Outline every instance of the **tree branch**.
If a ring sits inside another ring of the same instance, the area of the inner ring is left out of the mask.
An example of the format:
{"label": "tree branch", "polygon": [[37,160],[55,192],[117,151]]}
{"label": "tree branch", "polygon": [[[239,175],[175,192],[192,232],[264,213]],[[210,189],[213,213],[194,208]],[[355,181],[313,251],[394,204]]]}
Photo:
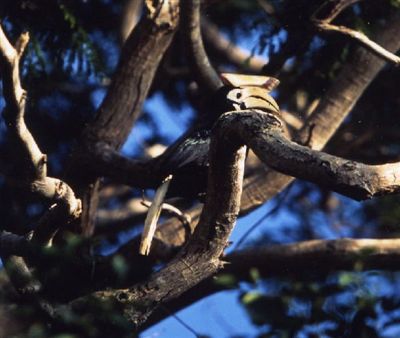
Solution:
{"label": "tree branch", "polygon": [[222,123],[218,123],[211,141],[210,158],[210,166],[207,197],[204,209],[198,226],[186,245],[173,260],[160,271],[154,274],[144,283],[128,289],[115,290],[99,292],[94,294],[102,299],[114,299],[122,305],[126,316],[133,322],[138,325],[142,323],[154,309],[158,305],[181,294],[212,274],[222,267],[223,263],[219,258],[227,244],[228,238],[235,223],[239,208],[246,149],[240,145],[240,140],[225,129]]}
{"label": "tree branch", "polygon": [[217,73],[211,64],[205,50],[201,35],[200,12],[200,0],[186,0],[182,2],[182,31],[185,37],[187,47],[189,48],[189,58],[194,70],[196,79],[201,89],[207,90],[212,93],[216,91],[219,88],[223,86],[223,84]]}
{"label": "tree branch", "polygon": [[245,50],[234,44],[223,36],[219,31],[217,26],[208,20],[203,17],[201,26],[204,36],[204,38],[212,47],[214,49],[224,56],[224,58],[238,67],[244,71],[255,73],[259,73],[268,61],[268,60],[256,56],[252,56],[247,50]]}
{"label": "tree branch", "polygon": [[175,0],[156,1],[146,0],[144,2],[147,12],[135,27],[124,44],[118,66],[106,95],[97,112],[95,118],[84,131],[78,147],[74,150],[69,171],[69,175],[74,187],[79,188],[77,192],[83,201],[83,211],[80,231],[87,236],[93,235],[96,212],[98,205],[98,189],[99,183],[97,171],[91,169],[96,168],[96,148],[101,144],[106,144],[112,151],[118,151],[125,141],[141,111],[157,69],[164,54],[170,44],[178,26],[179,18],[179,1]]}
{"label": "tree branch", "polygon": [[[354,197],[367,196],[377,193],[398,191],[400,186],[387,181],[386,173],[381,177],[379,171],[383,168],[373,171],[373,166],[368,166],[345,160],[307,148],[285,139],[282,122],[274,115],[256,110],[231,111],[222,115],[214,128],[210,152],[210,166],[207,199],[197,227],[193,235],[177,256],[159,272],[154,274],[143,284],[126,289],[99,292],[95,294],[102,299],[116,299],[123,307],[128,318],[137,325],[145,321],[150,313],[160,304],[178,296],[217,271],[223,265],[219,258],[225,247],[239,211],[241,188],[241,181],[243,177],[245,148],[239,145],[248,144],[262,161],[274,167],[335,189]],[[397,164],[396,174],[400,169]]]}
{"label": "tree branch", "polygon": [[[25,113],[26,93],[21,86],[19,70],[19,63],[29,39],[28,33],[23,33],[16,42],[15,47],[11,45],[0,25],[0,63],[2,71],[3,90],[6,106],[3,113],[10,139],[15,145],[14,171],[7,173],[11,182],[21,186],[45,200],[57,203],[54,207],[58,214],[58,218],[47,218],[55,223],[43,223],[43,228],[52,228],[52,233],[60,227],[80,217],[81,207],[80,200],[76,199],[72,189],[64,182],[58,179],[47,176],[47,157],[41,151],[25,123]],[[4,260],[6,269],[19,293],[36,292],[40,286],[31,273],[24,259],[14,256],[6,256]]]}
{"label": "tree branch", "polygon": [[[312,149],[319,150],[323,149],[326,144],[343,121],[348,115],[364,91],[384,66],[386,62],[362,47],[358,47],[345,64],[334,82],[321,99],[315,110],[294,138],[301,144],[308,144]],[[263,204],[290,184],[294,179],[263,167],[258,172],[247,179],[244,184],[244,191],[242,196],[241,213],[246,214]],[[398,33],[400,29],[400,15],[398,11],[387,19],[386,25],[377,29],[374,33],[377,42],[389,51],[397,51],[400,47],[400,41]],[[314,125],[311,135],[309,129]]]}
{"label": "tree branch", "polygon": [[[331,24],[331,21],[347,7],[361,0],[336,0],[334,1],[327,1],[313,14],[312,19],[317,28],[318,28],[322,31],[329,32],[338,32],[353,39],[380,57],[396,65],[400,65],[400,58],[375,42],[371,40],[361,32],[349,28],[344,26],[339,26]],[[328,7],[330,10],[326,17],[317,18],[321,11],[326,11]]]}
{"label": "tree branch", "polygon": [[[316,109],[295,137],[300,144],[307,144],[312,148],[318,150],[322,149],[342,122],[351,111],[353,107],[366,88],[372,81],[385,64],[383,60],[362,47],[358,47],[345,64],[332,85],[321,99]],[[241,205],[241,215],[246,214],[263,204],[282,190],[295,179],[261,165],[253,174],[245,179]],[[395,51],[400,48],[400,40],[397,35],[400,30],[400,13],[394,13],[387,21],[384,26],[375,31],[376,40],[388,50]],[[156,237],[166,241],[172,245],[181,245],[184,238],[185,230],[180,222],[175,219],[171,219],[158,227]],[[192,217],[192,227],[196,225],[202,206],[198,205],[189,212]],[[128,169],[122,176],[135,180],[137,165],[132,165],[132,170]],[[145,177],[149,172],[139,167],[138,173],[144,172]]]}
{"label": "tree branch", "polygon": [[257,116],[250,112],[246,114],[241,112],[239,121],[233,112],[228,118],[233,122],[231,128],[235,128],[242,138],[263,162],[272,168],[288,175],[307,180],[357,200],[367,199],[381,195],[398,193],[400,189],[400,162],[380,165],[368,165],[344,159],[302,146],[287,139],[281,130],[276,128],[265,131],[257,127],[263,118],[261,114]]}
{"label": "tree branch", "polygon": [[24,236],[17,235],[6,231],[0,231],[0,256],[7,256],[14,255],[19,256],[26,257],[32,254],[33,250],[30,241]]}
{"label": "tree branch", "polygon": [[[355,271],[382,270],[397,271],[400,260],[400,239],[353,239],[344,238],[333,240],[314,240],[288,244],[281,244],[250,248],[229,254],[223,258],[228,262],[221,274],[233,274],[238,281],[251,280],[250,269],[257,269],[261,276],[291,278],[295,280],[322,278],[330,273],[342,270]],[[184,297],[179,297],[165,304],[171,312],[175,313],[192,304],[208,296],[228,289],[222,285],[217,283],[219,275],[204,281],[185,293]],[[143,326],[143,330],[161,321],[170,315],[162,311],[156,311]]]}
{"label": "tree branch", "polygon": [[[344,238],[333,240],[313,240],[290,244],[274,245],[270,245],[267,247],[253,248],[233,253],[227,257],[228,261],[233,264],[230,272],[243,276],[248,275],[248,267],[251,266],[260,269],[263,274],[286,275],[296,275],[312,271],[320,273],[323,275],[330,272],[340,270],[354,270],[356,263],[358,268],[362,270],[378,269],[383,270],[397,270],[400,259],[400,239],[353,239]],[[230,268],[229,266],[226,271],[229,272]]]}
{"label": "tree branch", "polygon": [[[143,17],[129,36],[123,47],[119,63],[111,84],[94,120],[88,126],[84,132],[84,141],[93,146],[98,142],[105,142],[117,150],[124,143],[133,125],[140,113],[144,101],[147,95],[160,61],[171,42],[179,22],[179,1],[173,0],[159,1],[155,8],[152,0],[146,0],[147,15]],[[83,155],[85,156],[86,148]]]}

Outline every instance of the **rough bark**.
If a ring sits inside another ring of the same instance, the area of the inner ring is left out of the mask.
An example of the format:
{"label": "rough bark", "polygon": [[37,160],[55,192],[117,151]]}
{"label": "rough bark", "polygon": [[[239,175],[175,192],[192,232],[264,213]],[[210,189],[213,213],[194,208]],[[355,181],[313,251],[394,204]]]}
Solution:
{"label": "rough bark", "polygon": [[[345,64],[332,85],[321,99],[315,110],[294,139],[302,144],[306,144],[317,151],[323,149],[336,130],[351,111],[357,101],[385,64],[383,60],[362,47],[358,47]],[[294,179],[273,171],[260,168],[259,173],[253,175],[245,182],[242,200],[241,213],[246,214],[263,204],[290,184]],[[400,48],[400,40],[397,33],[400,29],[400,14],[396,11],[383,27],[374,32],[375,41],[388,50],[394,52]]]}
{"label": "rough bark", "polygon": [[[49,211],[43,217],[42,221],[36,231],[41,232],[41,239],[47,242],[59,228],[65,226],[78,218],[81,212],[81,201],[75,198],[74,192],[66,183],[58,179],[47,176],[47,156],[41,152],[33,136],[25,124],[25,108],[27,93],[21,86],[19,64],[25,48],[29,40],[29,33],[23,33],[19,38],[14,47],[8,40],[0,25],[0,64],[2,72],[3,91],[6,104],[3,114],[8,132],[8,136],[14,145],[16,154],[12,161],[13,167],[7,174],[11,184],[35,194],[44,201],[55,203]],[[2,257],[5,267],[9,274],[13,284],[20,293],[36,293],[40,287],[40,283],[33,276],[24,258],[6,254]],[[34,235],[33,241],[37,240]]]}
{"label": "rough bark", "polygon": [[154,3],[150,0],[146,0],[145,4],[147,12],[129,36],[124,45],[118,66],[106,95],[96,114],[95,119],[89,123],[83,133],[79,146],[75,150],[70,163],[69,176],[73,186],[77,188],[77,194],[83,198],[83,212],[80,231],[87,236],[92,236],[98,203],[98,188],[99,184],[97,168],[95,159],[99,147],[110,147],[113,151],[118,150],[125,141],[141,111],[144,100],[147,96],[156,71],[163,56],[170,44],[178,26],[179,20],[179,1],[173,0]]}
{"label": "rough bark", "polygon": [[185,247],[181,249],[177,256],[160,271],[152,275],[146,282],[127,289],[99,292],[95,294],[102,299],[116,299],[124,308],[125,315],[136,325],[143,323],[155,308],[162,303],[178,296],[217,271],[223,266],[220,256],[227,245],[228,239],[235,223],[239,211],[246,149],[241,144],[240,139],[229,133],[221,121],[212,139],[210,153],[210,166],[207,196],[203,212],[200,218],[199,224]]}

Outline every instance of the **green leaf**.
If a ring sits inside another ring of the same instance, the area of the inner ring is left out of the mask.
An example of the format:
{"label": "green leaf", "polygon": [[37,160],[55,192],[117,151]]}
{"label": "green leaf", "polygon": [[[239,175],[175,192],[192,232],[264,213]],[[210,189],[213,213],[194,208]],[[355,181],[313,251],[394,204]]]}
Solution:
{"label": "green leaf", "polygon": [[233,274],[221,273],[214,279],[214,282],[215,284],[224,288],[231,289],[235,288],[238,286],[238,282],[236,278]]}
{"label": "green leaf", "polygon": [[256,268],[252,268],[249,270],[249,274],[253,282],[256,282],[260,280],[261,278],[261,276],[259,270]]}
{"label": "green leaf", "polygon": [[345,272],[340,274],[339,275],[338,284],[342,287],[346,287],[356,282],[357,279],[353,273],[349,273]]}
{"label": "green leaf", "polygon": [[257,291],[252,291],[243,295],[241,299],[242,303],[247,306],[252,304],[261,299],[265,297],[263,294]]}

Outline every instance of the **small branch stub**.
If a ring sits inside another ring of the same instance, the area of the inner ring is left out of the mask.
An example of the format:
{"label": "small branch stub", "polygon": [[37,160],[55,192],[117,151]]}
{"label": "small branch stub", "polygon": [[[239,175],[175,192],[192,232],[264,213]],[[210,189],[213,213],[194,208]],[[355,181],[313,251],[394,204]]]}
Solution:
{"label": "small branch stub", "polygon": [[169,185],[172,178],[172,174],[165,178],[165,179],[161,185],[157,190],[153,201],[149,209],[146,217],[143,231],[140,245],[139,252],[142,255],[148,255],[150,251],[151,243],[155,233],[157,223],[161,213],[163,201],[168,190]]}

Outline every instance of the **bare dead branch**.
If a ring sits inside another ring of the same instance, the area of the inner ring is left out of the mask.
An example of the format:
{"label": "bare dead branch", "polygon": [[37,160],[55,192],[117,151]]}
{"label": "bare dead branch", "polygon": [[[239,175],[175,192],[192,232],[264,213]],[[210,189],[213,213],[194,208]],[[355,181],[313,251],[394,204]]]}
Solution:
{"label": "bare dead branch", "polygon": [[[29,40],[29,36],[26,32],[20,36],[15,46],[11,45],[0,25],[0,61],[2,72],[3,90],[6,106],[3,113],[10,136],[16,145],[15,168],[14,172],[8,174],[14,178],[18,178],[13,183],[22,185],[42,198],[56,203],[55,209],[63,216],[56,219],[59,222],[48,225],[55,229],[80,216],[80,200],[76,199],[72,189],[65,183],[55,178],[47,177],[47,157],[41,151],[25,123],[25,111],[26,93],[21,86],[19,70],[19,63],[23,52]],[[23,257],[9,256],[3,256],[6,270],[17,290],[23,294],[32,294],[38,292],[41,286],[32,274]],[[41,300],[37,299],[38,304],[42,304]]]}
{"label": "bare dead branch", "polygon": [[[185,243],[187,239],[187,232],[185,227],[183,223],[175,218],[170,218],[158,227],[156,232],[155,237],[168,245],[179,247]],[[196,228],[199,221],[203,206],[204,205],[200,204],[195,206],[188,210],[185,210],[184,213],[191,221],[189,225],[191,234],[194,230]]]}
{"label": "bare dead branch", "polygon": [[[316,10],[312,17],[312,19],[321,20],[326,20],[330,22],[334,20],[344,9],[358,2],[363,1],[361,0],[330,0],[322,3],[320,7]],[[322,19],[320,18],[322,15]]]}
{"label": "bare dead branch", "polygon": [[167,178],[165,178],[162,184],[156,191],[155,196],[151,205],[149,209],[145,220],[144,227],[142,234],[141,245],[140,243],[139,253],[143,255],[149,255],[152,240],[155,233],[157,223],[161,214],[162,207],[172,176],[171,174]]}
{"label": "bare dead branch", "polygon": [[123,43],[127,38],[139,20],[143,4],[143,0],[125,0],[124,7],[122,11],[122,17],[120,31],[120,38]]}
{"label": "bare dead branch", "polygon": [[[361,0],[336,0],[334,1],[326,1],[314,14],[311,19],[319,30],[327,32],[335,32],[340,33],[353,39],[380,57],[396,65],[400,65],[400,58],[369,38],[363,33],[344,26],[339,26],[331,24],[332,20],[338,16],[345,8]],[[326,12],[328,7],[328,12],[326,16],[321,18],[318,16],[322,11]]]}
{"label": "bare dead branch", "polygon": [[[176,217],[187,226],[190,226],[191,221],[191,217],[188,215],[184,213],[178,208],[171,204],[167,203],[163,203],[161,206],[162,210],[167,212]],[[145,206],[150,207],[152,204],[148,201],[143,200],[142,203]]]}
{"label": "bare dead branch", "polygon": [[186,40],[186,44],[189,50],[189,57],[195,72],[195,77],[201,88],[209,91],[214,92],[223,85],[222,82],[217,73],[211,64],[206,53],[201,35],[200,12],[200,0],[187,0],[182,2],[182,30]]}

